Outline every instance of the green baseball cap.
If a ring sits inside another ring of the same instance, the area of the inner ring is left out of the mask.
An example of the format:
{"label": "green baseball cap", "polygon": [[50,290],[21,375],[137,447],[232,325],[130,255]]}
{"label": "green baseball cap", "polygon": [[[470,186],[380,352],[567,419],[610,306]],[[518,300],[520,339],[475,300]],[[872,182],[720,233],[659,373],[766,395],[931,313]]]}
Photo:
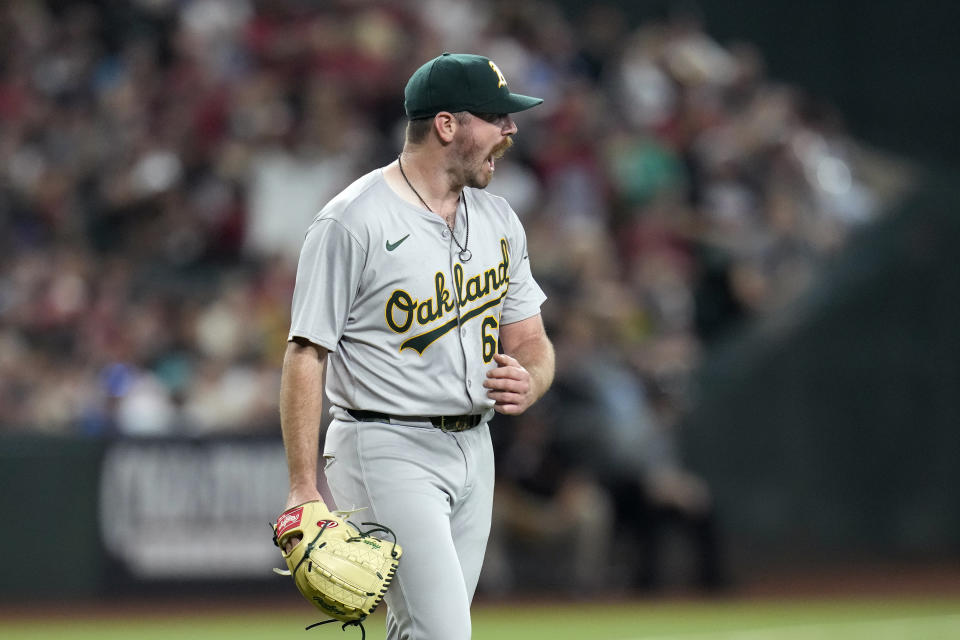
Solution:
{"label": "green baseball cap", "polygon": [[470,54],[444,53],[423,65],[413,73],[405,88],[405,110],[409,120],[431,117],[442,111],[456,112],[467,111],[478,113],[515,113],[541,104],[543,99],[511,93],[504,77],[498,66],[486,57]]}

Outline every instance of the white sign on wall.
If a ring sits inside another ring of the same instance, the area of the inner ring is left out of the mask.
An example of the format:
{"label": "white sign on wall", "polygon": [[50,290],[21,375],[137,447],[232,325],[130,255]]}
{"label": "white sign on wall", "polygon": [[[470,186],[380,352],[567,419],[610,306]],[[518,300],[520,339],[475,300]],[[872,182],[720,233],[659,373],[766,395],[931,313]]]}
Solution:
{"label": "white sign on wall", "polygon": [[287,470],[281,441],[156,441],[134,440],[117,442],[107,450],[102,469],[100,488],[100,528],[106,551],[124,563],[132,575],[146,579],[235,578],[271,578],[271,568],[282,563],[269,526],[283,507],[287,490]]}

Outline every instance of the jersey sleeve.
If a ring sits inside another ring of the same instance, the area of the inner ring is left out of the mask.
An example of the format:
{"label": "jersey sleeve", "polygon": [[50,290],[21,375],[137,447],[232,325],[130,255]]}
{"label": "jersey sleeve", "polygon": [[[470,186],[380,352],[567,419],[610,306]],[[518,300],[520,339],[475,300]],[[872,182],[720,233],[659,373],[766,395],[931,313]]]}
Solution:
{"label": "jersey sleeve", "polygon": [[546,300],[546,296],[532,275],[527,248],[526,234],[516,214],[511,211],[512,225],[508,240],[508,248],[510,261],[509,276],[510,280],[500,319],[500,324],[508,324],[521,321],[539,313],[541,304]]}
{"label": "jersey sleeve", "polygon": [[366,256],[365,250],[353,235],[338,221],[327,218],[320,218],[311,226],[306,235],[299,259],[291,313],[291,326],[288,338],[302,337],[331,351],[335,349],[345,329],[353,301],[358,291]]}

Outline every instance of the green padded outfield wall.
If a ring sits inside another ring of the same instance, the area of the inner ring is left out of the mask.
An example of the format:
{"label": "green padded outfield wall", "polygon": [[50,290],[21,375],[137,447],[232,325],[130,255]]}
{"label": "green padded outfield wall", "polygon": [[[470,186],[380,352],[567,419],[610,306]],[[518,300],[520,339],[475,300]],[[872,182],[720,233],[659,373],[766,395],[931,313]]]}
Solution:
{"label": "green padded outfield wall", "polygon": [[728,534],[748,556],[767,557],[789,550],[795,555],[920,559],[960,555],[960,219],[960,192],[949,177],[925,184],[897,210],[858,235],[849,250],[828,267],[810,293],[783,313],[750,327],[711,351],[701,372],[699,403],[684,425],[684,448],[689,463],[705,474],[715,488]]}
{"label": "green padded outfield wall", "polygon": [[43,594],[51,598],[96,594],[101,588],[103,565],[97,517],[97,501],[100,461],[104,447],[104,442],[88,439],[2,434],[0,438],[0,513],[4,513],[4,526],[0,528],[0,546],[3,550],[3,569],[0,573],[0,596],[9,599]]}

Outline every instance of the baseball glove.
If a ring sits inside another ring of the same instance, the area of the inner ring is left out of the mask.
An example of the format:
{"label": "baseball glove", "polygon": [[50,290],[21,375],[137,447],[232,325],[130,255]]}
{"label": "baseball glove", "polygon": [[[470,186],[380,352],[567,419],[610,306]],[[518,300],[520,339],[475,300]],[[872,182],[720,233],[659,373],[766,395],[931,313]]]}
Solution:
{"label": "baseball glove", "polygon": [[[361,523],[371,528],[363,531],[336,513],[330,512],[322,501],[312,501],[292,508],[281,514],[274,526],[274,544],[279,547],[289,570],[273,569],[276,573],[292,576],[298,589],[309,602],[334,619],[317,624],[338,621],[344,622],[343,627],[353,624],[358,625],[380,604],[395,574],[402,551],[392,531],[376,523]],[[288,552],[284,550],[284,543],[292,536],[300,536],[301,540]],[[391,542],[371,536],[378,531],[393,537]]]}

